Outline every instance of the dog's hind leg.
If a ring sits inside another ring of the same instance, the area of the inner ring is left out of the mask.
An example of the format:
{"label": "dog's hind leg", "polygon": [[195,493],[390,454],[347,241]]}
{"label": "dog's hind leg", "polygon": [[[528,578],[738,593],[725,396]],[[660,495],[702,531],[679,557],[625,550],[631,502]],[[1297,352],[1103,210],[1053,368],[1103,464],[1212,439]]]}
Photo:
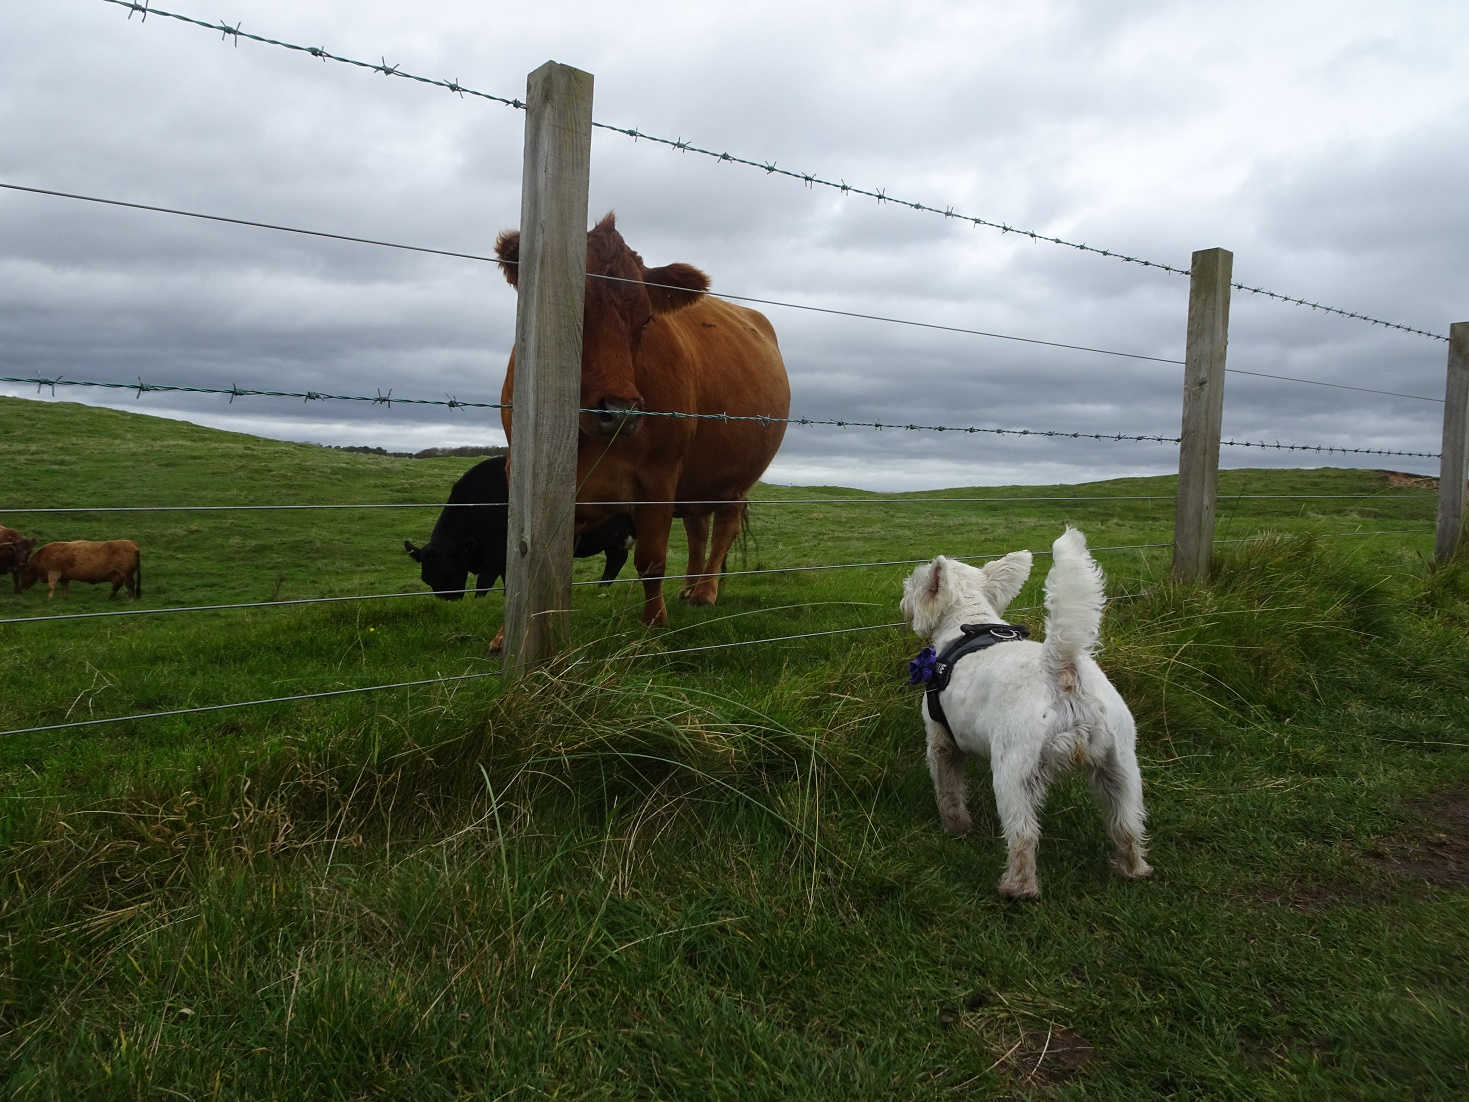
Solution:
{"label": "dog's hind leg", "polygon": [[1040,894],[1036,871],[1036,860],[1040,836],[1039,813],[1044,803],[1050,777],[1039,755],[1014,747],[1006,754],[992,754],[992,778],[997,807],[1007,847],[1007,869],[997,885],[1001,894],[1015,899],[1036,899]]}
{"label": "dog's hind leg", "polygon": [[1105,757],[1092,763],[1091,774],[1092,785],[1106,815],[1108,832],[1116,849],[1113,865],[1121,875],[1131,878],[1141,878],[1150,875],[1154,869],[1145,861],[1145,813],[1140,775],[1133,747],[1129,741],[1121,741],[1119,745],[1109,750]]}
{"label": "dog's hind leg", "polygon": [[942,825],[950,834],[961,835],[970,831],[972,824],[967,807],[964,772],[965,756],[944,727],[928,718],[925,707],[924,721],[927,734],[927,757]]}

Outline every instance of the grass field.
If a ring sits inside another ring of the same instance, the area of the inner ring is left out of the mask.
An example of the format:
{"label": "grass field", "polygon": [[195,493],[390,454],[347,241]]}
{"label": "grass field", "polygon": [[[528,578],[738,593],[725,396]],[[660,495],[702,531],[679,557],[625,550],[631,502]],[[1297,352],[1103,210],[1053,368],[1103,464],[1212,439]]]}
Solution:
{"label": "grass field", "polygon": [[[929,1097],[952,1095],[1460,1098],[1469,1086],[1469,797],[1469,563],[1430,567],[1435,492],[1362,470],[1225,471],[1220,479],[1219,566],[1207,587],[1168,583],[1172,479],[957,491],[949,504],[824,487],[758,487],[750,538],[729,566],[746,571],[1046,549],[1065,521],[1083,527],[1110,579],[1102,662],[1137,713],[1156,876],[1138,884],[1111,875],[1100,818],[1080,777],[1056,785],[1044,816],[1040,903],[1006,904],[994,891],[1004,855],[983,770],[972,783],[973,837],[954,841],[939,830],[906,663],[920,643],[895,623],[903,565],[732,576],[712,610],[673,605],[669,630],[640,629],[636,585],[576,588],[571,655],[508,689],[486,651],[502,601],[426,599],[401,539],[427,537],[436,508],[112,513],[108,506],[439,503],[471,459],[410,460],[291,445],[81,406],[0,399],[1,522],[43,539],[132,537],[143,547],[143,598],[133,605],[81,584],[66,602],[0,588],[0,619],[395,593],[394,599],[0,624],[0,732],[0,803],[0,1083],[14,1098]],[[33,727],[424,679],[484,675],[435,685],[46,731]],[[1011,614],[1039,631],[1044,556]],[[97,506],[90,514],[23,514],[24,506]]]}

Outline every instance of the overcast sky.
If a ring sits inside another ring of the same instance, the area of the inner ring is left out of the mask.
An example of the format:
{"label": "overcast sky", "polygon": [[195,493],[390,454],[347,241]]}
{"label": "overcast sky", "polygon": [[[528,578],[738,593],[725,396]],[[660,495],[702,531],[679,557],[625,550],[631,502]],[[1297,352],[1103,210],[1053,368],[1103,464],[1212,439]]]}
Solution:
{"label": "overcast sky", "polygon": [[[936,207],[1186,269],[1195,248],[1232,249],[1235,280],[1439,334],[1468,317],[1469,7],[1462,3],[843,3],[637,4],[540,0],[534,4],[166,0],[166,10],[497,94],[523,97],[527,72],[552,59],[595,74],[594,119]],[[7,0],[0,15],[0,182],[486,255],[518,217],[524,113],[491,102],[151,16],[96,0]],[[515,296],[493,265],[205,222],[0,189],[0,375],[496,401],[514,329]],[[707,271],[716,292],[1170,359],[1184,357],[1187,278],[596,130],[589,217],[614,209],[625,237],[650,265],[686,260]],[[1182,366],[767,305],[792,379],[793,414],[812,418],[1177,436]],[[1223,426],[1226,438],[1438,452],[1447,346],[1443,342],[1235,292]],[[886,489],[1058,482],[1177,471],[1176,445],[791,427],[769,480]],[[282,439],[412,449],[502,441],[496,411],[107,392],[58,386],[55,398],[148,412]],[[1279,452],[1225,447],[1224,466],[1368,466],[1437,473],[1436,459]],[[1260,378],[1252,371],[1420,396],[1400,397]],[[36,397],[36,387],[0,384],[0,393]]]}

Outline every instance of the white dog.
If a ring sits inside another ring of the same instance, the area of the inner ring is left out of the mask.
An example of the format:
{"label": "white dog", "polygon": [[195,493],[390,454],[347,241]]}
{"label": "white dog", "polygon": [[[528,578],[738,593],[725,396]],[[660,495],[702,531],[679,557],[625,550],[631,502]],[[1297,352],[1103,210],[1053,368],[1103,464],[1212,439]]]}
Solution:
{"label": "white dog", "polygon": [[[1115,868],[1126,877],[1145,877],[1153,871],[1145,860],[1145,813],[1135,749],[1136,724],[1125,702],[1093,659],[1104,602],[1104,581],[1080,531],[1069,527],[1053,544],[1053,565],[1045,583],[1045,641],[998,641],[949,665],[949,683],[938,696],[939,718],[934,718],[931,692],[921,705],[927,736],[927,755],[942,823],[950,833],[961,834],[971,829],[964,784],[965,754],[988,755],[997,808],[1008,850],[1008,866],[998,885],[1001,893],[1014,898],[1037,898],[1036,855],[1040,833],[1038,817],[1051,778],[1067,765],[1085,762],[1108,817],[1108,831],[1116,847]],[[1001,626],[1003,613],[1028,578],[1033,556],[1023,549],[979,568],[940,555],[905,580],[901,610],[915,633],[931,642],[943,672],[945,648],[965,638],[964,625]],[[927,651],[914,663],[915,677],[934,669]],[[999,636],[1013,640],[1017,633],[1000,628]]]}

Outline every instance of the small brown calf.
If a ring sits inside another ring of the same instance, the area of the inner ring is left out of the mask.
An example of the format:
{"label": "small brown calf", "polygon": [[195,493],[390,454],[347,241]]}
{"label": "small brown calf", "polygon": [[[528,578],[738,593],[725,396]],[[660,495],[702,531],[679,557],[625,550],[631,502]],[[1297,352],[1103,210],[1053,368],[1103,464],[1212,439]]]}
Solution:
{"label": "small brown calf", "polygon": [[139,546],[131,540],[90,541],[78,540],[49,543],[33,551],[20,573],[21,587],[28,588],[43,576],[48,584],[48,600],[54,596],[58,583],[64,596],[68,595],[68,585],[71,580],[95,584],[113,582],[112,598],[125,584],[134,600],[141,596],[141,568]]}

